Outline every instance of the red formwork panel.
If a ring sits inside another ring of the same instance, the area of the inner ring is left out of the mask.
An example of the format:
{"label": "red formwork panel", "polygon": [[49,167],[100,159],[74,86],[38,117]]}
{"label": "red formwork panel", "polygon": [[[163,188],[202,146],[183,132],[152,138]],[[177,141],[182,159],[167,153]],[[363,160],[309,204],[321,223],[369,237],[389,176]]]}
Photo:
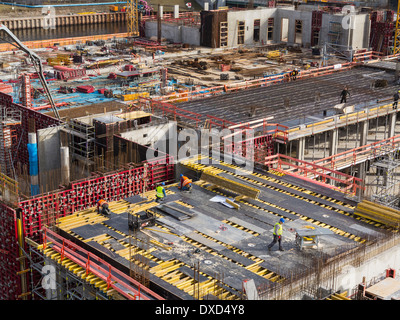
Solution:
{"label": "red formwork panel", "polygon": [[[163,159],[146,162],[146,170],[143,164],[135,168],[124,170],[103,176],[95,176],[89,179],[72,183],[70,189],[61,189],[48,194],[22,201],[17,205],[21,212],[24,236],[41,243],[40,231],[44,225],[49,225],[55,218],[66,216],[78,210],[82,210],[96,205],[96,201],[101,197],[109,201],[115,201],[138,194],[142,192],[146,181],[146,190],[153,190],[157,183],[174,179],[174,165],[172,157],[167,156]],[[21,270],[17,259],[19,255],[16,224],[16,214],[15,210],[0,202],[0,261],[2,267],[0,271],[0,299],[17,300],[21,293],[20,278],[17,273]],[[15,103],[11,96],[0,92],[0,104],[7,107],[21,112],[21,124],[18,130],[19,150],[15,160],[27,165],[29,161],[27,148],[28,138],[28,132],[59,125],[60,121]]]}
{"label": "red formwork panel", "polygon": [[16,212],[5,204],[0,202],[0,279],[0,300],[16,300],[21,293],[21,288],[20,279],[17,273],[20,269],[18,259],[18,248],[16,222]]}
{"label": "red formwork panel", "polygon": [[109,202],[116,201],[141,193],[146,182],[146,190],[151,190],[155,188],[157,183],[174,179],[174,166],[172,157],[167,157],[160,159],[146,162],[146,180],[144,165],[135,168],[124,170],[111,174],[103,176],[97,176],[87,180],[75,182],[71,184],[71,189],[57,191],[50,194],[23,201],[18,204],[22,211],[24,235],[40,242],[39,233],[43,225],[51,223],[56,217],[62,217],[77,211],[83,210],[89,207],[95,206],[98,199],[102,198]]}
{"label": "red formwork panel", "polygon": [[12,96],[5,93],[0,92],[0,104],[16,111],[20,111],[21,115],[21,125],[17,129],[17,133],[19,144],[18,152],[15,159],[23,164],[28,164],[29,160],[28,150],[27,152],[28,135],[29,131],[34,129],[35,131],[57,125],[58,125],[62,122],[54,118],[33,110],[25,107],[19,104],[14,103]]}

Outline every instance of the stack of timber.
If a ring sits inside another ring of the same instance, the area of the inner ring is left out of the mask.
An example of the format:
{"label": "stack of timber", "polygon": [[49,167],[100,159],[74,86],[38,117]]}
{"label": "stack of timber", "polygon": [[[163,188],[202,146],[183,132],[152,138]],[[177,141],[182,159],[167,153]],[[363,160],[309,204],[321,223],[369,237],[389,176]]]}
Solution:
{"label": "stack of timber", "polygon": [[354,215],[366,218],[392,227],[399,228],[400,226],[400,211],[377,203],[366,200],[364,200],[358,204],[354,212]]}

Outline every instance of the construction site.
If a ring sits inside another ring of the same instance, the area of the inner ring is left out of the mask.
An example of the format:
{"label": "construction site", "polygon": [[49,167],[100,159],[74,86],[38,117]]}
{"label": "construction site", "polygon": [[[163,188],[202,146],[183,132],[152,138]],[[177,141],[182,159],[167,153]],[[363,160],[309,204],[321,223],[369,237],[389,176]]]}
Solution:
{"label": "construction site", "polygon": [[[400,300],[400,121],[397,104],[400,81],[400,7],[390,2],[293,1],[203,1],[174,3],[134,0],[109,3],[98,1],[2,1],[0,12],[0,300],[231,300]],[[123,26],[125,32],[71,36],[77,28],[102,30],[104,24]],[[65,37],[49,38],[47,28],[52,28]]]}

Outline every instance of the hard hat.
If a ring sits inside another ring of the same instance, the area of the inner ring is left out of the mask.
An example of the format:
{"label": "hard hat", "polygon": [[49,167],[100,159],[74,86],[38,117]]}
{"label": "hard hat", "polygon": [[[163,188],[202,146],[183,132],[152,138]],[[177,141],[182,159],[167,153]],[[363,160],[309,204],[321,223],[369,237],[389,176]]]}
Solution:
{"label": "hard hat", "polygon": [[286,221],[282,218],[281,217],[279,221],[283,223]]}
{"label": "hard hat", "polygon": [[164,186],[165,186],[165,182],[162,182],[161,185]]}
{"label": "hard hat", "polygon": [[180,174],[180,177],[183,177],[183,174]]}

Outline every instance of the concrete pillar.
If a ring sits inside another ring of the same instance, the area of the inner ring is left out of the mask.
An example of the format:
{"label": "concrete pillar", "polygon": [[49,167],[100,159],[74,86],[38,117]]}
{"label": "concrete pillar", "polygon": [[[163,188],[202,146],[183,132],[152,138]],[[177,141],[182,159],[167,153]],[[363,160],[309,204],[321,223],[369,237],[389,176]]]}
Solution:
{"label": "concrete pillar", "polygon": [[174,18],[177,19],[179,18],[179,5],[174,5]]}
{"label": "concrete pillar", "polygon": [[302,137],[298,139],[297,152],[297,159],[302,160],[304,160],[305,148],[305,137]]}
{"label": "concrete pillar", "polygon": [[367,139],[369,127],[369,123],[368,120],[367,120],[360,123],[361,128],[360,131],[360,145],[358,146],[363,146],[367,144]]}
{"label": "concrete pillar", "polygon": [[[365,181],[366,175],[367,169],[366,171],[367,162],[362,162],[357,165],[357,178],[363,179],[362,180],[364,185],[365,185]],[[362,188],[358,188],[356,192],[356,196],[360,202],[364,195],[364,191]]]}
{"label": "concrete pillar", "polygon": [[395,113],[389,114],[389,129],[388,134],[389,134],[388,138],[393,137],[395,135],[395,131],[397,116],[397,112],[393,112]]}
{"label": "concrete pillar", "polygon": [[338,129],[336,128],[330,131],[329,144],[329,156],[335,155],[337,153],[338,143]]}
{"label": "concrete pillar", "polygon": [[60,148],[61,166],[61,181],[63,185],[68,185],[70,181],[70,169],[69,152],[69,148],[67,147],[62,147]]}
{"label": "concrete pillar", "polygon": [[209,4],[210,3],[206,2],[204,4],[204,11],[209,11]]}

